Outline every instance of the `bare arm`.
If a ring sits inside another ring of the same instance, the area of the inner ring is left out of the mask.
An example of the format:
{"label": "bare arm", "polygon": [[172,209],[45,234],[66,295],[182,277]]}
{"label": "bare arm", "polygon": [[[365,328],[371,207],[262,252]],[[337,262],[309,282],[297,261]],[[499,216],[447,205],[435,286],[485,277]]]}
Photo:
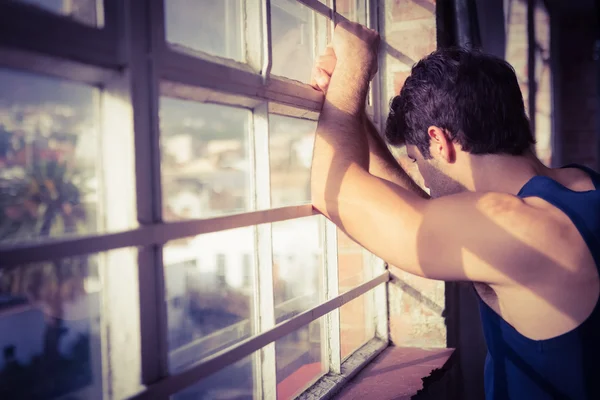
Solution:
{"label": "bare arm", "polygon": [[[416,184],[412,179],[403,169],[391,152],[383,139],[377,131],[373,123],[371,122],[363,109],[361,114],[362,126],[362,134],[366,136],[369,150],[369,172],[373,175],[389,181],[406,188],[416,193],[423,198],[429,198],[429,195]],[[325,51],[317,60],[313,69],[311,83],[314,88],[321,91],[326,94],[330,84],[332,74],[335,69],[337,62],[337,58],[332,47],[328,46]]]}
{"label": "bare arm", "polygon": [[369,172],[373,175],[389,181],[407,189],[415,193],[424,198],[429,198],[429,195],[420,187],[412,179],[404,170],[397,161],[387,146],[384,140],[377,131],[374,125],[364,113],[363,119],[364,119],[363,125],[367,136],[369,151]]}

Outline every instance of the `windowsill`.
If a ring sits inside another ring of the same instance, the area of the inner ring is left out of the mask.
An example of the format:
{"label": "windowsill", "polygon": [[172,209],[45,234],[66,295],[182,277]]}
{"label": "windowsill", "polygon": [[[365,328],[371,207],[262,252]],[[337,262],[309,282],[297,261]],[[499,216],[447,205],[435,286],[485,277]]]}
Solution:
{"label": "windowsill", "polygon": [[376,399],[409,399],[423,388],[424,379],[432,374],[434,370],[444,368],[455,349],[440,348],[428,349],[421,348],[395,347],[391,346],[384,351],[376,359],[371,362],[350,381],[343,388],[339,394],[333,397],[337,400],[363,399],[367,398]]}
{"label": "windowsill", "polygon": [[367,366],[380,354],[388,347],[388,342],[375,337],[356,351],[341,364],[341,374],[326,374],[309,388],[297,397],[298,400],[319,399],[331,399],[351,381],[361,370]]}

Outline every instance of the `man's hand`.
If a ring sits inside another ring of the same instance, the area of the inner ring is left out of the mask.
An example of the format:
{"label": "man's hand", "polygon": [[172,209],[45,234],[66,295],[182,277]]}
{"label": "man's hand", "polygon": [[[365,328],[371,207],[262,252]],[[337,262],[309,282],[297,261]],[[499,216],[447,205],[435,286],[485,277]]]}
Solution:
{"label": "man's hand", "polygon": [[339,22],[335,29],[332,44],[335,55],[339,61],[337,68],[347,70],[353,73],[364,73],[370,81],[378,70],[378,53],[380,40],[380,36],[377,32],[357,23],[346,21]]}
{"label": "man's hand", "polygon": [[[368,171],[373,175],[387,180],[412,191],[424,198],[429,198],[429,195],[418,186],[408,175],[402,168],[381,137],[373,124],[365,114],[363,114],[364,131],[368,141],[369,153],[369,167]],[[314,89],[322,91],[326,95],[331,78],[337,63],[337,58],[332,46],[330,44],[321,56],[318,57],[312,70],[311,85]]]}

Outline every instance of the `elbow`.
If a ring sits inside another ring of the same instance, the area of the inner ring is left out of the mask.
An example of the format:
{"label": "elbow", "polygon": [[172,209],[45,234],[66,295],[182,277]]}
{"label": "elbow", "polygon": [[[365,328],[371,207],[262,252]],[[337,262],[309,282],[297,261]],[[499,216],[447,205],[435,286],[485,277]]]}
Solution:
{"label": "elbow", "polygon": [[311,179],[311,186],[310,184],[311,192],[311,202],[314,208],[324,214],[326,213],[326,203],[325,188],[325,184],[319,177],[315,177],[314,174]]}

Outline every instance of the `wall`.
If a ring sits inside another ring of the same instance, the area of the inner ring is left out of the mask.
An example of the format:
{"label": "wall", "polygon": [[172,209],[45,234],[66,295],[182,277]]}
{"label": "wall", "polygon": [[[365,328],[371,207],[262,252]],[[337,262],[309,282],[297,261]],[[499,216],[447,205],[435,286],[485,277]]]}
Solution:
{"label": "wall", "polygon": [[[436,2],[432,0],[386,0],[379,3],[379,22],[384,46],[380,61],[380,72],[382,79],[383,118],[387,117],[389,100],[398,94],[414,63],[436,49]],[[445,287],[444,282],[428,280],[405,273],[394,267],[389,267],[396,277],[389,286],[390,333],[393,344],[399,346],[438,347],[446,347],[447,334],[445,322],[442,314],[445,303]],[[396,149],[396,155],[403,167],[420,183],[421,178],[416,170],[415,165],[408,160],[403,149]]]}
{"label": "wall", "polygon": [[597,86],[598,68],[593,58],[593,49],[597,24],[595,12],[583,10],[570,13],[566,10],[556,14],[559,19],[558,42],[558,80],[560,97],[557,105],[560,115],[560,119],[557,127],[560,132],[558,143],[561,149],[562,164],[575,163],[580,163],[600,171],[600,163],[597,120],[599,111]]}

